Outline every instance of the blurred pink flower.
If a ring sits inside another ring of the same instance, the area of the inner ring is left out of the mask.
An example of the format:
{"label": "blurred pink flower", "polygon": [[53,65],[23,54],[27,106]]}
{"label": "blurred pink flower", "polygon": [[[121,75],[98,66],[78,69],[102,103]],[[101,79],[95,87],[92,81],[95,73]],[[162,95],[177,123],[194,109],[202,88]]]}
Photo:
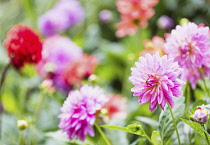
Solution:
{"label": "blurred pink flower", "polygon": [[60,90],[64,92],[68,92],[71,88],[65,81],[63,77],[63,72],[67,65],[68,64],[72,61],[82,56],[82,50],[73,42],[68,38],[67,37],[63,37],[56,35],[49,37],[45,40],[43,44],[42,59],[37,66],[38,73],[39,73],[42,78],[46,79],[51,79],[53,80],[53,84]]}
{"label": "blurred pink flower", "polygon": [[60,110],[63,112],[59,115],[60,121],[59,126],[63,131],[67,133],[70,140],[74,138],[80,139],[80,140],[84,141],[86,137],[86,135],[94,136],[94,131],[93,126],[96,118],[95,114],[97,110],[100,110],[107,100],[107,98],[102,93],[98,86],[94,88],[91,86],[86,85],[82,87],[81,86],[80,90],[71,91],[68,96]]}
{"label": "blurred pink flower", "polygon": [[198,67],[202,67],[202,66],[206,59],[206,56],[209,52],[210,43],[209,45],[210,38],[209,35],[209,28],[207,27],[201,27],[203,26],[198,27],[195,23],[188,23],[181,26],[176,26],[176,29],[171,32],[170,36],[166,38],[165,48],[165,52],[169,55],[170,58],[174,58],[174,61],[177,61],[182,68],[187,67],[185,68]]}
{"label": "blurred pink flower", "polygon": [[102,109],[105,109],[107,112],[107,114],[110,119],[115,118],[124,119],[126,116],[127,115],[126,110],[126,105],[127,99],[122,97],[121,96],[121,95],[110,94],[109,93],[108,98],[109,99],[103,107]]}
{"label": "blurred pink flower", "polygon": [[118,10],[121,14],[121,18],[122,20],[121,22],[117,24],[118,32],[117,30],[116,35],[119,37],[123,37],[127,35],[131,35],[135,33],[139,27],[146,27],[148,19],[152,17],[154,14],[154,12],[152,8],[154,6],[158,3],[158,0],[118,0],[116,3]]}
{"label": "blurred pink flower", "polygon": [[153,40],[146,40],[144,41],[144,45],[145,49],[142,51],[141,51],[140,55],[143,56],[144,56],[148,53],[150,53],[152,55],[156,53],[156,52],[160,52],[159,53],[162,57],[165,53],[164,52],[164,46],[165,40],[162,38],[158,36],[155,36],[151,39]]}
{"label": "blurred pink flower", "polygon": [[[196,87],[196,83],[197,85],[198,80],[202,80],[202,76],[198,67],[192,67],[190,68],[184,68],[184,70],[182,74],[181,75],[181,79],[184,81],[189,81],[193,89],[197,88]],[[210,61],[210,55],[208,58],[208,61],[206,61],[206,65],[203,65],[201,68],[203,71],[205,77],[210,77],[210,64],[209,59]]]}
{"label": "blurred pink flower", "polygon": [[82,79],[89,77],[90,75],[94,73],[95,67],[97,66],[98,62],[97,58],[93,55],[87,56],[89,55],[83,54],[80,58],[76,59],[75,60],[70,62],[64,70],[63,76],[65,80],[68,84],[72,86],[75,85],[80,86],[82,83]]}
{"label": "blurred pink flower", "polygon": [[150,111],[153,111],[156,107],[157,109],[157,104],[161,104],[160,105],[163,110],[167,101],[170,105],[172,108],[174,105],[173,96],[176,97],[180,97],[182,94],[182,85],[185,83],[178,78],[182,71],[177,62],[173,62],[173,59],[168,59],[166,55],[160,57],[158,53],[156,53],[156,54],[152,56],[152,55],[148,54],[144,57],[140,57],[138,62],[136,62],[136,68],[131,68],[132,72],[132,76],[129,78],[135,87],[130,91],[134,92],[133,96],[139,96],[139,100],[140,105],[150,101]]}

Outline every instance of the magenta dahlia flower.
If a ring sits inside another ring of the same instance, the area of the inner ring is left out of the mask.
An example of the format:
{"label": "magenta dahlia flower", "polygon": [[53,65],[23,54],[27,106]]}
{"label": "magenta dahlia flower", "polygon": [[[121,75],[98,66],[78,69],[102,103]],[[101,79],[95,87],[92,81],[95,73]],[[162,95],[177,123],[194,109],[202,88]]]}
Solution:
{"label": "magenta dahlia flower", "polygon": [[173,59],[168,59],[166,55],[160,57],[158,53],[156,53],[156,54],[152,56],[152,55],[148,54],[144,57],[139,57],[139,62],[136,62],[136,66],[135,68],[131,68],[132,72],[132,76],[129,78],[134,86],[130,91],[134,92],[133,96],[139,96],[138,100],[140,105],[150,101],[150,111],[152,111],[156,108],[159,103],[163,111],[167,101],[172,108],[174,105],[173,97],[180,97],[182,94],[182,85],[185,83],[178,78],[182,71],[177,62],[173,62]]}
{"label": "magenta dahlia flower", "polygon": [[94,88],[90,86],[86,85],[82,87],[81,86],[80,90],[71,91],[68,96],[63,105],[61,108],[61,112],[63,112],[59,115],[60,121],[59,126],[63,131],[67,133],[70,140],[74,138],[79,139],[83,141],[85,140],[87,134],[91,135],[89,136],[94,136],[94,132],[93,125],[95,121],[96,117],[95,115],[96,111],[101,109],[105,103],[106,103],[107,99],[102,93],[99,87]]}
{"label": "magenta dahlia flower", "polygon": [[207,27],[200,27],[194,23],[188,23],[181,26],[176,26],[176,29],[171,32],[170,36],[166,38],[165,48],[166,53],[168,54],[170,58],[174,58],[174,61],[177,61],[182,68],[187,67],[185,68],[197,67],[201,67],[206,58],[206,56],[209,52],[210,42],[209,44],[210,39],[209,34],[209,28]]}

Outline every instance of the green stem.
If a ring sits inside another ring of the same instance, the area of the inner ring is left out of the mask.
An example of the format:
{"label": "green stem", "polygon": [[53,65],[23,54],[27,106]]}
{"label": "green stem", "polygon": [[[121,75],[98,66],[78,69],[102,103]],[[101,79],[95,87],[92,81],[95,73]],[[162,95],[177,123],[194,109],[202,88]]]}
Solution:
{"label": "green stem", "polygon": [[149,137],[144,130],[142,130],[146,136],[143,137],[146,137],[148,141],[152,144],[154,144],[150,138]]}
{"label": "green stem", "polygon": [[200,125],[202,126],[204,132],[208,145],[210,145],[210,143],[205,129],[204,124]]}
{"label": "green stem", "polygon": [[94,124],[96,128],[104,140],[106,144],[107,145],[111,145],[109,141],[101,129],[99,125],[95,122]]}
{"label": "green stem", "polygon": [[201,74],[204,84],[204,86],[209,97],[210,97],[210,94],[208,89],[206,83],[204,76],[204,73],[202,68],[199,68],[199,70]]}
{"label": "green stem", "polygon": [[4,68],[0,79],[0,99],[2,102],[1,98],[2,100],[1,96],[1,93],[5,79],[9,68],[11,64],[11,60]]}
{"label": "green stem", "polygon": [[190,110],[190,102],[191,98],[189,97],[191,97],[190,90],[190,84],[187,80],[185,88],[184,95],[186,99],[186,112],[184,113],[189,114]]}
{"label": "green stem", "polygon": [[0,104],[1,106],[2,105],[1,107],[0,105],[0,140],[1,140],[2,125],[3,115],[3,111],[2,97],[1,95],[3,86],[5,79],[6,79],[7,73],[11,64],[11,60],[4,68],[1,75],[0,82]]}
{"label": "green stem", "polygon": [[178,141],[179,145],[181,145],[179,134],[177,127],[176,121],[174,117],[172,109],[169,104],[167,101],[167,104],[172,117],[173,123],[174,121],[174,126],[178,139]]}
{"label": "green stem", "polygon": [[22,131],[19,131],[19,141],[18,145],[22,145]]}

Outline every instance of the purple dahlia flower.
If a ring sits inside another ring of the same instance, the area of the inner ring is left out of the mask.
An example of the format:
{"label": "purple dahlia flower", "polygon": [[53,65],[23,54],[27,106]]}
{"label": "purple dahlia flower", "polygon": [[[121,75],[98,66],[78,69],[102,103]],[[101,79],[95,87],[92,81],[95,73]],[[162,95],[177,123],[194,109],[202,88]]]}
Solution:
{"label": "purple dahlia flower", "polygon": [[86,85],[82,87],[81,86],[80,90],[71,91],[68,96],[60,110],[63,112],[59,115],[60,121],[59,126],[63,131],[67,133],[70,140],[74,138],[80,139],[80,140],[84,141],[88,133],[90,136],[94,136],[94,131],[93,127],[96,117],[95,115],[96,111],[101,109],[105,103],[106,103],[107,99],[102,93],[99,87],[94,87]]}
{"label": "purple dahlia flower", "polygon": [[63,77],[63,73],[66,66],[68,64],[72,61],[82,56],[82,50],[73,42],[68,38],[67,37],[63,37],[56,35],[53,36],[49,37],[43,42],[43,44],[42,59],[37,66],[38,71],[41,76],[46,79],[52,79],[55,86],[60,90],[64,92],[69,92],[71,88],[65,81]]}
{"label": "purple dahlia flower", "polygon": [[157,104],[161,104],[160,105],[163,110],[165,106],[167,101],[169,103],[172,108],[174,105],[173,97],[180,97],[182,94],[182,85],[185,83],[178,78],[182,71],[177,62],[173,62],[173,59],[168,59],[166,55],[160,57],[158,53],[154,55],[146,54],[145,58],[144,56],[139,58],[139,62],[136,62],[136,66],[135,68],[131,68],[132,74],[133,75],[129,78],[134,86],[130,91],[134,92],[133,96],[139,96],[138,102],[139,100],[140,105],[146,103],[146,102],[150,102],[150,111],[153,111],[156,107],[157,109]]}
{"label": "purple dahlia flower", "polygon": [[40,17],[39,22],[39,28],[43,35],[48,36],[53,35],[59,32],[66,30],[66,29],[75,25],[84,19],[84,11],[82,7],[78,1],[76,0],[60,0],[55,6],[55,7],[50,10]]}
{"label": "purple dahlia flower", "polygon": [[205,55],[209,54],[209,50],[210,44],[209,45],[210,40],[209,33],[209,28],[207,27],[199,27],[194,23],[188,23],[181,26],[176,26],[176,29],[171,32],[170,36],[166,38],[165,48],[165,52],[169,55],[170,58],[174,58],[174,61],[177,61],[182,68],[186,67],[187,68],[198,67],[202,67],[202,66],[205,61],[207,56]]}

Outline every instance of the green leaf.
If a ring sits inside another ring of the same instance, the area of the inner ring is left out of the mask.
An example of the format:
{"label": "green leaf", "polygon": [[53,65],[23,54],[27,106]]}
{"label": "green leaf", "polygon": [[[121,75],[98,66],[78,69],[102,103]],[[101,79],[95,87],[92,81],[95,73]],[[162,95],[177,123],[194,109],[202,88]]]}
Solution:
{"label": "green leaf", "polygon": [[[158,130],[160,134],[162,142],[165,143],[170,139],[175,130],[173,121],[169,110],[168,106],[166,106],[164,111],[162,111],[160,115],[159,120]],[[185,107],[184,100],[186,98],[182,97],[178,97],[180,98],[174,98],[175,104],[175,105],[172,109],[175,120],[177,124],[180,120],[179,118],[183,116],[184,115],[184,111]]]}
{"label": "green leaf", "polygon": [[[201,125],[202,124],[200,124],[196,122],[194,122],[190,120],[188,120],[181,118],[181,119],[184,123],[188,125],[193,129],[199,134],[205,138],[204,130],[203,129]],[[208,139],[210,140],[210,136],[207,132]]]}
{"label": "green leaf", "polygon": [[103,127],[111,129],[114,129],[123,131],[134,134],[139,135],[145,137],[147,137],[147,135],[143,129],[141,125],[139,125],[136,123],[132,124],[127,126],[128,127],[113,126],[101,126]]}
{"label": "green leaf", "polygon": [[161,145],[161,139],[160,135],[158,131],[153,131],[152,134],[151,139],[154,145]]}
{"label": "green leaf", "polygon": [[136,120],[138,120],[144,123],[149,125],[150,126],[154,127],[155,129],[158,125],[158,122],[155,120],[148,117],[145,117],[140,116],[136,117]]}

